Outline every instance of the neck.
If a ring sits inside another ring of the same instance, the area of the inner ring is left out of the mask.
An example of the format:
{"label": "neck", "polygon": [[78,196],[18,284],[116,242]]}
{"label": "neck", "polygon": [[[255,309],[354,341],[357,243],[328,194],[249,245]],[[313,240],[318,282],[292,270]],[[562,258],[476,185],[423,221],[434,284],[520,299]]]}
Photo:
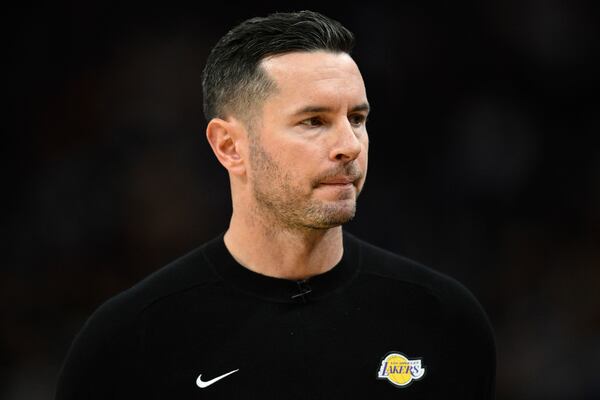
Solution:
{"label": "neck", "polygon": [[256,214],[243,216],[238,214],[234,210],[229,227],[224,238],[225,244],[231,254],[240,264],[253,271],[268,276],[286,279],[299,280],[323,273],[334,267],[340,260],[343,253],[342,230],[341,226],[328,229],[319,229],[287,227],[276,224],[271,221],[264,221]]}

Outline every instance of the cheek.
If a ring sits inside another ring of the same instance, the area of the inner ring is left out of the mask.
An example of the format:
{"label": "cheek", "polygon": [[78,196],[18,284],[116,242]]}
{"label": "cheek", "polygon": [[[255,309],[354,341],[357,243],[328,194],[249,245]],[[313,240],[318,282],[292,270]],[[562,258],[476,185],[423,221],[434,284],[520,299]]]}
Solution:
{"label": "cheek", "polygon": [[279,149],[275,148],[274,153],[286,170],[295,171],[295,175],[303,175],[310,174],[310,172],[315,165],[319,165],[318,161],[327,156],[323,151],[325,146],[315,143],[292,142],[280,147]]}
{"label": "cheek", "polygon": [[366,168],[366,166],[368,163],[368,158],[369,144],[368,137],[363,143],[363,148],[360,155],[358,155],[362,165],[363,164]]}
{"label": "cheek", "polygon": [[363,147],[366,153],[367,151],[368,153],[369,143],[369,137],[367,132],[365,130],[365,133],[363,137],[361,139],[362,145],[363,143]]}
{"label": "cheek", "polygon": [[308,171],[310,162],[304,154],[288,147],[284,152],[281,148],[274,147],[272,154],[272,158],[275,164],[277,171],[278,179],[283,181],[279,183],[288,187],[293,187],[301,185],[306,176],[310,174]]}

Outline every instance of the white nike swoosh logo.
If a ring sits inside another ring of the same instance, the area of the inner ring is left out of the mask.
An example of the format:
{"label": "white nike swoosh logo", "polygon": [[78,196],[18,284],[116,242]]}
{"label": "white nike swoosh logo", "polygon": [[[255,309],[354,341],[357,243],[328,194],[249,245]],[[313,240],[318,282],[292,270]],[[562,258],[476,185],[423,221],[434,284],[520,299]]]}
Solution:
{"label": "white nike swoosh logo", "polygon": [[205,388],[222,379],[238,371],[240,369],[237,369],[217,377],[208,381],[202,381],[201,376],[203,375],[201,374],[199,375],[196,381],[197,386],[200,388]]}

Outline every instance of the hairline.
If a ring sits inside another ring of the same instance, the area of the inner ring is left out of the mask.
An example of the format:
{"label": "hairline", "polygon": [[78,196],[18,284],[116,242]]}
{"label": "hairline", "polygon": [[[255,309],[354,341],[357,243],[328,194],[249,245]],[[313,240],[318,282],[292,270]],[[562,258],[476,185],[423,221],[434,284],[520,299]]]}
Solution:
{"label": "hairline", "polygon": [[[225,105],[222,116],[214,117],[227,120],[230,117],[235,118],[241,121],[247,129],[249,133],[254,131],[255,124],[262,119],[262,109],[267,99],[279,90],[276,80],[271,76],[265,67],[264,63],[269,60],[278,57],[296,53],[313,53],[322,52],[332,54],[345,54],[351,57],[349,52],[341,50],[336,50],[325,48],[317,48],[313,49],[303,49],[286,51],[266,54],[257,61],[252,76],[252,80],[245,85],[245,87],[239,89],[240,93],[244,93],[245,100],[233,100]],[[252,101],[248,101],[247,97],[251,96],[248,86],[253,84],[266,86],[260,93],[260,98]],[[244,102],[248,103],[247,111],[245,112],[240,109]]]}

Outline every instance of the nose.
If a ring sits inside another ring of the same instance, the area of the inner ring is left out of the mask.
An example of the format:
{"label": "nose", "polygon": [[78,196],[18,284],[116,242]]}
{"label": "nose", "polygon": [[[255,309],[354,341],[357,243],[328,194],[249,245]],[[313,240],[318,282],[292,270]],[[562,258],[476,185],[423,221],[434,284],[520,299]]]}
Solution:
{"label": "nose", "polygon": [[330,156],[331,161],[341,161],[346,163],[355,160],[359,155],[362,150],[362,145],[354,129],[346,117],[343,122],[340,122],[335,130],[334,138],[334,145],[331,147]]}

